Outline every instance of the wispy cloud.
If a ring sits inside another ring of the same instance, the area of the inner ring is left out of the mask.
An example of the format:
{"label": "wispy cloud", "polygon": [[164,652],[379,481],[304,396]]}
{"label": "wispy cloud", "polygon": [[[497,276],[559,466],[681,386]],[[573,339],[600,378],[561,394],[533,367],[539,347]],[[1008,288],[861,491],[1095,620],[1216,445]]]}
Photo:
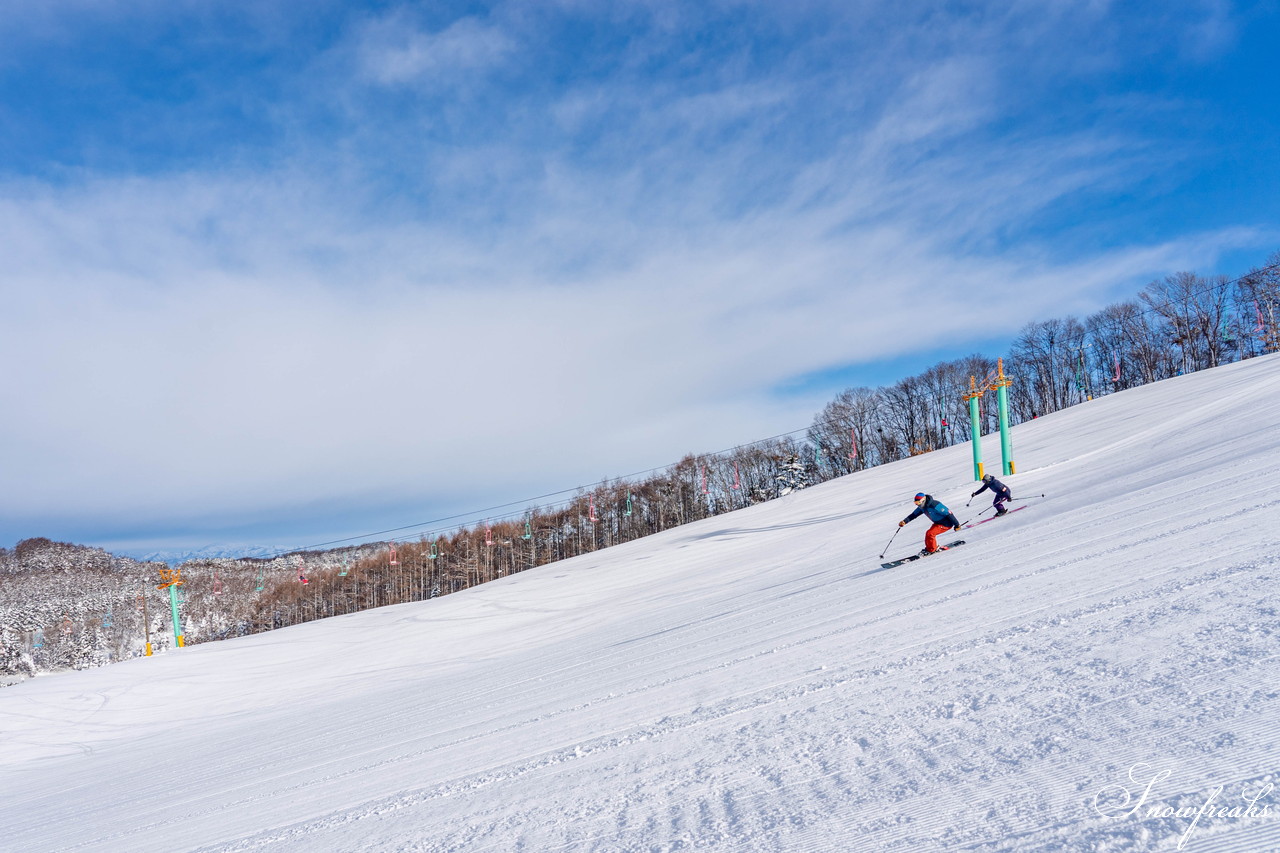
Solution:
{"label": "wispy cloud", "polygon": [[517,46],[515,40],[500,27],[473,17],[464,17],[435,32],[423,29],[415,16],[402,7],[364,24],[359,28],[357,50],[362,72],[375,82],[386,85],[411,83],[434,84],[483,71],[495,66],[511,55]]}

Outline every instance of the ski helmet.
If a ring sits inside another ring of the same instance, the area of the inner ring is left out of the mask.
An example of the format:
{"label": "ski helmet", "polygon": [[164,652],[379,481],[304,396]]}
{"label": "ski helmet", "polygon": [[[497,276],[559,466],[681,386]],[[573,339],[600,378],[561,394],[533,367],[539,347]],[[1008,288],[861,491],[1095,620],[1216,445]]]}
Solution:
{"label": "ski helmet", "polygon": [[982,478],[982,482],[989,482],[994,480],[994,476],[990,474],[985,474]]}
{"label": "ski helmet", "polygon": [[925,499],[926,495],[923,493],[917,493],[914,497],[913,501],[918,502]]}

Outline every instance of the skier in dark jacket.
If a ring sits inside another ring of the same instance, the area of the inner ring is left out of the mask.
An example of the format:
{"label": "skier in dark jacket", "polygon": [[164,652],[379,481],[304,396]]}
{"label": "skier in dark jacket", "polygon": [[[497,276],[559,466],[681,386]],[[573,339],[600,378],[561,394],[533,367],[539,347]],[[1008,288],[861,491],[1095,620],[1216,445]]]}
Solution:
{"label": "skier in dark jacket", "polygon": [[1008,513],[1004,504],[1012,499],[1010,488],[989,474],[982,477],[983,486],[971,494],[971,498],[989,489],[991,490],[994,496],[995,518]]}
{"label": "skier in dark jacket", "polygon": [[910,515],[899,523],[901,528],[922,514],[926,515],[933,523],[925,535],[925,547],[921,554],[931,554],[939,550],[936,539],[938,534],[949,529],[960,530],[960,523],[946,506],[929,495],[922,493],[917,493],[914,499],[917,508]]}

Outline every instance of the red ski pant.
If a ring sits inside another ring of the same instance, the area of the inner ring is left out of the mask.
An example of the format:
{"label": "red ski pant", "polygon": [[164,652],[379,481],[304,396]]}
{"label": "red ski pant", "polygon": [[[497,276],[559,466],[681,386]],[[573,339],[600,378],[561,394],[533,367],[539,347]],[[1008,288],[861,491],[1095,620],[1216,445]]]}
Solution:
{"label": "red ski pant", "polygon": [[934,523],[925,534],[925,546],[928,551],[936,551],[938,547],[936,538],[938,534],[942,533],[951,529],[950,525]]}

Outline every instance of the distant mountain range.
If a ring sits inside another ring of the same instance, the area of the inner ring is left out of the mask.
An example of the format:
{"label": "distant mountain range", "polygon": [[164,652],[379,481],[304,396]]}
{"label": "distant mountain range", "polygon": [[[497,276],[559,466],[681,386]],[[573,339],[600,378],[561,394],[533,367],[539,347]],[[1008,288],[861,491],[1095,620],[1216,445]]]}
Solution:
{"label": "distant mountain range", "polygon": [[190,560],[253,558],[267,558],[287,552],[290,549],[272,546],[241,544],[218,544],[196,549],[176,549],[145,551],[135,551],[125,550],[117,552],[143,562],[162,562],[174,567]]}

